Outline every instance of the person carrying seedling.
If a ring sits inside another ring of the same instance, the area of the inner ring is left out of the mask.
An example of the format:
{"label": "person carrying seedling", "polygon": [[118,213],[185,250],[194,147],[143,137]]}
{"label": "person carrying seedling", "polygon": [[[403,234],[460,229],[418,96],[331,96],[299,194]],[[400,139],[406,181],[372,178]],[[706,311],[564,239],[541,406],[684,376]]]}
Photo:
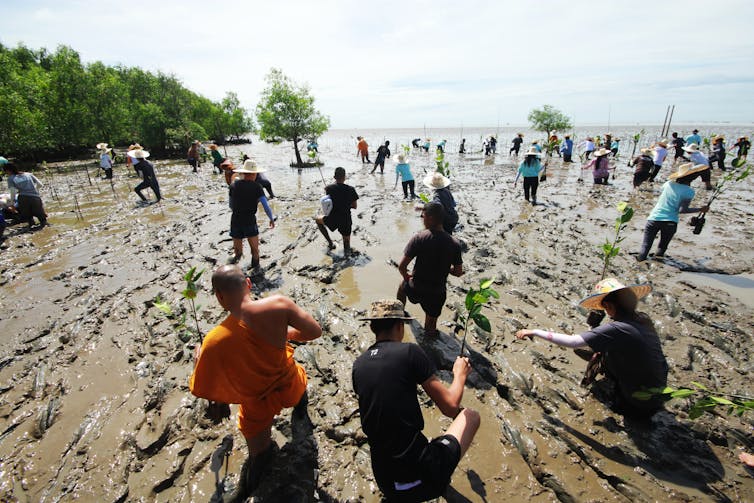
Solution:
{"label": "person carrying seedling", "polygon": [[704,171],[709,169],[708,165],[703,164],[695,165],[691,162],[679,166],[677,171],[668,176],[669,180],[663,185],[663,189],[658,201],[650,213],[645,227],[642,245],[639,253],[636,258],[639,262],[647,259],[650,250],[658,233],[660,233],[660,240],[655,257],[663,257],[672,238],[676,232],[680,213],[687,213],[706,212],[710,208],[706,205],[700,208],[690,208],[689,206],[695,194],[695,190],[690,187],[690,183]]}
{"label": "person carrying seedling", "polygon": [[242,168],[233,171],[238,174],[242,177],[234,180],[229,187],[229,196],[232,212],[230,226],[230,235],[233,240],[234,256],[230,259],[230,263],[234,264],[238,262],[243,254],[243,240],[247,239],[250,246],[252,258],[250,268],[258,268],[260,264],[259,243],[259,229],[257,225],[256,214],[258,206],[261,203],[269,219],[269,228],[275,228],[275,219],[261,185],[256,182],[256,177],[265,170],[258,167],[253,160],[249,159],[244,162]]}
{"label": "person carrying seedling", "polygon": [[[437,336],[436,324],[446,300],[446,283],[448,274],[458,277],[463,276],[462,253],[461,244],[443,229],[444,213],[443,207],[438,203],[431,202],[424,205],[421,215],[425,229],[414,235],[404,249],[404,255],[399,264],[398,269],[403,279],[399,286],[397,297],[404,305],[407,300],[420,304],[425,314],[424,330],[427,336]],[[415,260],[413,271],[409,274],[408,265]]]}
{"label": "person carrying seedling", "polygon": [[532,206],[537,204],[536,197],[540,174],[544,168],[540,162],[542,154],[538,152],[534,148],[530,148],[526,154],[524,159],[519,166],[518,173],[514,182],[514,188],[519,177],[523,175],[523,181],[524,195],[527,202],[530,202],[530,193]]}
{"label": "person carrying seedling", "polygon": [[396,177],[395,188],[397,185],[399,176],[400,176],[404,195],[404,199],[409,199],[409,189],[411,195],[410,197],[412,201],[416,197],[415,192],[415,181],[410,169],[410,165],[406,161],[404,154],[399,154],[397,157],[398,162],[395,169],[396,173]]}
{"label": "person carrying seedling", "polygon": [[251,296],[251,281],[238,266],[225,265],[218,268],[212,276],[212,286],[217,300],[221,307],[229,313],[226,319],[207,334],[196,354],[194,370],[189,382],[189,390],[197,397],[226,404],[239,404],[238,427],[246,440],[249,454],[242,467],[239,485],[231,500],[243,501],[257,488],[277,449],[271,437],[272,422],[283,408],[294,407],[292,421],[308,421],[306,395],[307,377],[305,369],[294,360],[294,350],[289,341],[306,342],[321,337],[322,329],[311,315],[299,307],[290,299],[281,295],[275,295],[254,301]]}
{"label": "person carrying seedling", "polygon": [[332,208],[329,214],[316,216],[315,221],[320,231],[327,240],[329,250],[334,250],[336,247],[329,235],[328,228],[332,231],[338,230],[343,239],[344,249],[344,255],[351,255],[350,237],[352,229],[351,209],[356,209],[359,197],[355,190],[352,186],[345,184],[346,172],[343,167],[336,167],[334,174],[335,183],[325,187],[325,193],[332,199]]}
{"label": "person carrying seedling", "polygon": [[661,399],[639,400],[633,396],[634,392],[656,387],[666,387],[668,368],[660,340],[651,319],[644,313],[637,311],[638,300],[652,292],[650,284],[624,285],[614,278],[606,278],[595,285],[594,294],[582,300],[578,305],[587,309],[604,311],[613,320],[605,324],[599,325],[603,315],[592,321],[592,329],[582,334],[569,335],[538,329],[523,329],[516,333],[517,340],[539,338],[563,347],[574,348],[579,356],[589,361],[582,384],[586,386],[592,383],[598,374],[603,374],[615,384],[612,407],[617,412],[628,416],[648,418],[663,407]]}
{"label": "person carrying seedling", "polygon": [[[396,300],[380,300],[372,303],[364,321],[368,321],[377,340],[354,362],[352,372],[353,388],[358,397],[360,421],[370,447],[371,462],[375,480],[387,501],[414,502],[425,501],[442,496],[446,491],[456,467],[469,448],[480,425],[479,412],[461,406],[465,383],[471,368],[468,358],[458,356],[453,366],[453,380],[448,388],[437,378],[435,365],[417,344],[403,342],[405,330],[404,323],[412,319],[404,310],[404,304]],[[417,394],[419,384],[444,415],[452,420],[445,433],[429,441],[423,433],[424,422]]]}

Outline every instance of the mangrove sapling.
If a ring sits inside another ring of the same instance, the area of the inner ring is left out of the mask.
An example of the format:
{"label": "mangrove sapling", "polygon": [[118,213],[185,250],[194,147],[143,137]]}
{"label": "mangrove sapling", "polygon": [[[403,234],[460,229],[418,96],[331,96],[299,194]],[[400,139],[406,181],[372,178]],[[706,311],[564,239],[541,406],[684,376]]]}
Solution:
{"label": "mangrove sapling", "polygon": [[[186,282],[186,287],[181,293],[182,298],[189,301],[189,306],[195,323],[196,333],[202,343],[203,335],[199,327],[197,312],[201,307],[195,305],[195,299],[199,290],[198,281],[205,270],[196,271],[196,266],[192,266],[183,277]],[[176,317],[171,306],[162,300],[158,294],[152,304],[167,315],[167,317],[175,321],[174,327],[178,330],[180,339],[185,342],[189,340],[192,334],[186,323],[187,316],[185,310],[180,318]]]}
{"label": "mangrove sapling", "polygon": [[632,153],[629,159],[628,158],[627,166],[630,167],[631,163],[635,156],[637,147],[641,138],[645,133],[645,129],[641,129],[638,133],[634,134],[631,138],[633,142],[633,146]]}
{"label": "mangrove sapling", "polygon": [[491,325],[489,320],[485,315],[481,313],[482,308],[486,305],[491,297],[498,299],[500,298],[499,294],[491,287],[494,282],[494,278],[481,281],[478,289],[470,288],[466,296],[464,304],[465,311],[458,313],[455,332],[463,330],[464,334],[461,346],[460,356],[463,356],[466,345],[466,338],[470,321],[473,321],[478,327],[486,332],[491,332]]}
{"label": "mangrove sapling", "polygon": [[[750,174],[751,166],[747,164],[744,162],[721,178],[718,182],[713,193],[708,201],[706,211],[702,211],[697,215],[690,219],[689,224],[694,226],[693,234],[700,234],[706,221],[705,215],[713,201],[719,197],[724,192],[730,188],[731,182],[738,182],[746,179]],[[744,165],[744,169],[740,168]]]}
{"label": "mangrove sapling", "polygon": [[654,398],[659,398],[666,401],[676,398],[687,398],[692,401],[688,413],[691,420],[701,417],[706,412],[712,413],[719,408],[727,408],[727,415],[735,414],[740,417],[745,413],[754,410],[754,397],[745,396],[714,391],[695,381],[691,381],[691,387],[683,387],[675,389],[670,387],[658,388],[650,388],[635,392],[631,395],[638,400],[647,401]]}
{"label": "mangrove sapling", "polygon": [[173,328],[176,330],[178,338],[185,343],[189,341],[193,335],[189,328],[186,324],[187,312],[184,310],[179,317],[169,303],[165,302],[159,294],[152,301],[153,306],[155,307],[165,314],[165,316],[173,322]]}
{"label": "mangrove sapling", "polygon": [[449,166],[449,162],[445,161],[445,155],[443,151],[438,149],[436,155],[435,161],[437,166],[437,171],[444,176],[450,176]]}
{"label": "mangrove sapling", "polygon": [[611,243],[608,237],[601,248],[604,259],[604,267],[601,275],[601,279],[604,279],[611,260],[613,258],[617,256],[621,249],[617,245],[625,239],[619,235],[626,228],[634,213],[633,208],[629,207],[627,202],[621,202],[616,206],[620,214],[617,219],[616,217],[614,228],[615,228],[615,234]]}

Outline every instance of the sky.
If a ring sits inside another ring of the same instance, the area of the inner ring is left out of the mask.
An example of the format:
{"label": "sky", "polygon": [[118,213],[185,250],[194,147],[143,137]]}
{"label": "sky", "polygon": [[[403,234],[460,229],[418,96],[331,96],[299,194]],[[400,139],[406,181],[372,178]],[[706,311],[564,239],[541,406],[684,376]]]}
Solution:
{"label": "sky", "polygon": [[675,105],[674,124],[725,122],[748,124],[754,122],[754,2],[742,0],[700,1],[613,1],[591,2],[574,0],[420,1],[271,0],[210,2],[189,0],[111,1],[0,0],[0,43],[13,47],[20,43],[32,48],[68,45],[78,52],[85,63],[100,61],[174,74],[187,88],[217,101],[229,90],[237,93],[244,107],[254,110],[270,67],[276,67],[297,82],[309,84],[319,110],[330,117],[332,128],[500,126],[526,124],[529,111],[548,103],[568,114],[577,125],[612,124],[663,124],[667,105]]}

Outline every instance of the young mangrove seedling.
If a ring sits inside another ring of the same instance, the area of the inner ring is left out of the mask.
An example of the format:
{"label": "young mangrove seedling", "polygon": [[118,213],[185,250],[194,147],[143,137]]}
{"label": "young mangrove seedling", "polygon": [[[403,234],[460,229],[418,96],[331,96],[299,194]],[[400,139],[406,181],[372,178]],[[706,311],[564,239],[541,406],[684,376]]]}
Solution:
{"label": "young mangrove seedling", "polygon": [[463,356],[466,345],[466,338],[469,324],[472,320],[478,327],[487,332],[491,332],[491,325],[489,320],[485,315],[481,313],[482,308],[486,305],[491,297],[498,299],[500,298],[498,292],[491,288],[494,282],[494,278],[481,281],[478,289],[470,288],[466,296],[464,305],[465,311],[458,314],[458,320],[456,324],[456,331],[463,330],[464,334],[461,347],[460,355]]}
{"label": "young mangrove seedling", "polygon": [[445,176],[450,176],[449,166],[449,162],[445,161],[445,155],[443,151],[438,149],[437,152],[435,161],[437,165],[437,172]]}
{"label": "young mangrove seedling", "polygon": [[[695,400],[691,405],[688,413],[691,420],[701,417],[706,412],[712,413],[717,408],[727,408],[727,414],[730,415],[734,413],[740,417],[746,412],[754,410],[754,397],[750,397],[712,391],[698,382],[691,381],[691,387],[684,387],[676,389],[670,387],[658,388],[650,388],[635,392],[631,395],[638,400],[646,401],[655,398],[659,398],[666,401],[676,398],[686,398]],[[725,395],[727,398],[716,395]]]}
{"label": "young mangrove seedling", "polygon": [[[196,333],[200,340],[203,341],[203,335],[199,327],[197,312],[201,307],[195,305],[195,299],[199,290],[199,286],[197,283],[204,271],[204,269],[197,272],[195,265],[182,277],[186,282],[186,287],[181,293],[182,298],[189,301],[189,304],[196,328]],[[184,310],[180,318],[177,318],[170,304],[166,302],[159,295],[153,300],[153,305],[163,312],[166,316],[174,321],[174,326],[178,331],[178,336],[183,342],[187,342],[191,337],[191,331],[186,323],[187,314]]]}
{"label": "young mangrove seedling", "polygon": [[601,279],[604,279],[611,260],[613,258],[618,255],[620,249],[617,245],[625,239],[619,235],[626,228],[634,213],[633,208],[629,207],[627,202],[621,202],[616,206],[620,214],[615,221],[615,234],[612,242],[607,238],[601,248],[604,258],[604,267],[601,275]]}

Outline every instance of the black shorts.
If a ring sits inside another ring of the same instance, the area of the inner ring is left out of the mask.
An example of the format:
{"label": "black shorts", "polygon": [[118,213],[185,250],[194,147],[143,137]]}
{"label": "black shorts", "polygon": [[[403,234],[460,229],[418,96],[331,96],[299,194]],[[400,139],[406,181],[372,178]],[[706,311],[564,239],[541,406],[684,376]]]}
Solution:
{"label": "black shorts", "polygon": [[389,501],[408,502],[425,501],[442,496],[446,491],[450,483],[452,475],[461,459],[461,448],[457,439],[451,435],[444,435],[434,439],[425,446],[415,466],[419,478],[409,481],[402,482],[388,481],[377,481],[380,488]]}
{"label": "black shorts", "polygon": [[346,236],[350,236],[352,229],[352,223],[350,215],[347,217],[336,215],[331,214],[323,218],[323,220],[326,226],[332,231],[337,230],[341,235]]}
{"label": "black shorts", "polygon": [[443,307],[446,299],[446,291],[444,288],[440,290],[436,289],[423,288],[414,286],[412,278],[411,282],[403,281],[403,289],[409,301],[415,304],[419,304],[427,315],[435,318],[440,316]]}
{"label": "black shorts", "polygon": [[250,238],[258,236],[259,232],[258,227],[255,221],[252,225],[235,225],[231,224],[230,232],[230,236],[235,239],[239,239]]}
{"label": "black shorts", "polygon": [[640,171],[642,172],[638,172],[634,173],[633,178],[633,186],[636,187],[640,186],[640,185],[650,177],[650,172],[646,171]]}

